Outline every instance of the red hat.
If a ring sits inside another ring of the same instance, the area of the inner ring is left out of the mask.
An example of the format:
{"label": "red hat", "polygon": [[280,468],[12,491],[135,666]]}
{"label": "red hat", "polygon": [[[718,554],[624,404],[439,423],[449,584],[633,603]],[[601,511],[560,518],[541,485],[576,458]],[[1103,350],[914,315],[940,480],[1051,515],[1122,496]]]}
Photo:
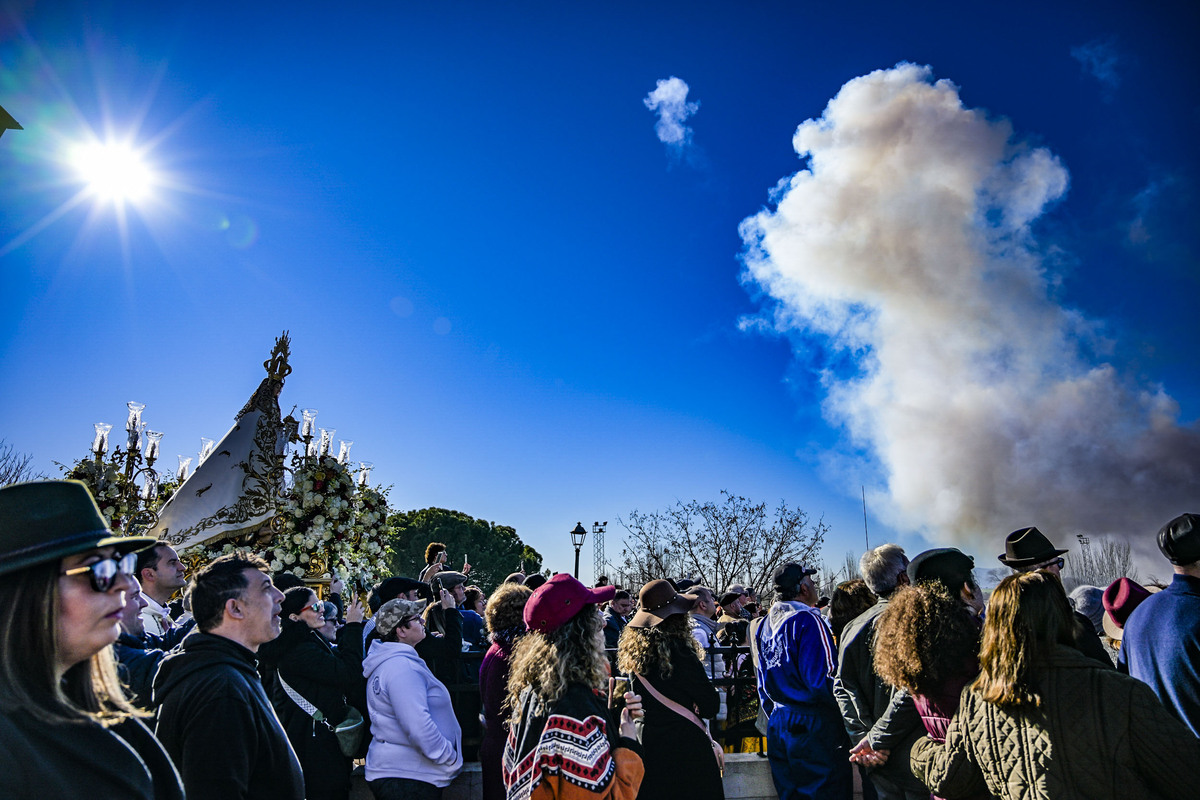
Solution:
{"label": "red hat", "polygon": [[1126,577],[1122,577],[1115,581],[1104,591],[1102,601],[1105,611],[1102,622],[1105,631],[1111,638],[1120,640],[1123,636],[1123,627],[1133,610],[1151,594],[1147,589]]}
{"label": "red hat", "polygon": [[588,606],[611,600],[617,591],[616,586],[610,585],[591,590],[567,573],[559,573],[535,590],[524,607],[523,618],[528,630],[552,633]]}

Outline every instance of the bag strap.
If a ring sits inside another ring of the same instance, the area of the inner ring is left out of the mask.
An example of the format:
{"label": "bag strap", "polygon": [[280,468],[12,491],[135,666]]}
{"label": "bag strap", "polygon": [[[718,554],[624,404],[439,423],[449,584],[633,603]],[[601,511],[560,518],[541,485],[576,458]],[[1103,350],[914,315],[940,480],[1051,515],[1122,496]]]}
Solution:
{"label": "bag strap", "polygon": [[642,674],[633,674],[638,680],[658,702],[692,722],[700,728],[706,735],[711,737],[707,727],[702,721],[697,714],[678,703],[666,697],[656,690],[646,679]]}
{"label": "bag strap", "polygon": [[276,675],[277,679],[287,695],[304,711],[316,721],[324,723],[328,726],[323,714],[312,704],[308,701],[288,684],[281,674],[277,670]]}

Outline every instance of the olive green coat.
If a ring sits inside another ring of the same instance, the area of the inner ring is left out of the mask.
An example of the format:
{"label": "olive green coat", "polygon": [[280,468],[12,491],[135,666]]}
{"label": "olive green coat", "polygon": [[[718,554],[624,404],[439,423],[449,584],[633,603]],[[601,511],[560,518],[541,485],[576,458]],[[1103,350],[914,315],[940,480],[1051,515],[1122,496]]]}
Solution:
{"label": "olive green coat", "polygon": [[1001,708],[985,701],[968,686],[942,746],[924,736],[911,751],[912,772],[936,795],[950,799],[987,790],[1003,800],[1138,800],[1200,798],[1200,780],[1195,769],[1200,762],[1200,741],[1164,707],[1146,684],[1101,666],[1072,648],[1058,647],[1045,667],[1037,670],[1037,682],[1043,701],[1041,708]]}

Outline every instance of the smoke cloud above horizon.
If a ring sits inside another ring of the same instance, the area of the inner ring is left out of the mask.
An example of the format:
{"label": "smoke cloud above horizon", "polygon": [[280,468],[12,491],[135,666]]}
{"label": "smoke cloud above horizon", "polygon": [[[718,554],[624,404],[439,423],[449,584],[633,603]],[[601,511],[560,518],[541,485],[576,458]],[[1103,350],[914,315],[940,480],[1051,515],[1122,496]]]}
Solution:
{"label": "smoke cloud above horizon", "polygon": [[794,148],[809,167],[781,181],[772,194],[773,207],[742,221],[744,281],[765,293],[765,323],[791,338],[802,361],[811,349],[831,354],[821,369],[826,419],[850,434],[844,461],[864,452],[877,476],[872,509],[891,524],[945,542],[997,543],[1009,531],[1033,523],[1062,543],[1077,532],[1130,535],[1143,544],[1161,524],[1194,505],[1200,478],[1200,428],[1180,422],[1178,405],[1161,386],[1137,386],[1099,356],[1107,347],[1100,324],[1054,300],[1054,250],[1037,240],[1032,223],[1068,191],[1068,172],[1054,153],[1015,138],[1009,122],[963,106],[954,83],[933,79],[929,67],[902,64],[848,81],[819,118],[803,122],[794,136]]}

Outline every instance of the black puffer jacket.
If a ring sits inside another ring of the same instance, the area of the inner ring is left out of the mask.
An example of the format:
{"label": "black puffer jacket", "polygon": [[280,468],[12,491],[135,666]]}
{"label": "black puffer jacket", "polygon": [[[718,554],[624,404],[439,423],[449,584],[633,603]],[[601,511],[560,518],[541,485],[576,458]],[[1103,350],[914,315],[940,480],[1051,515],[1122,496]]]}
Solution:
{"label": "black puffer jacket", "polygon": [[303,800],[305,793],[301,767],[262,686],[254,653],[237,643],[221,636],[195,631],[187,636],[180,647],[162,660],[153,683],[153,700],[157,708],[156,734],[178,769],[189,800],[240,800]]}
{"label": "black puffer jacket", "polygon": [[260,648],[262,671],[271,701],[303,769],[308,800],[322,800],[347,797],[350,789],[351,760],[342,755],[335,735],[326,727],[318,723],[288,695],[279,680],[280,675],[294,691],[318,709],[330,724],[335,725],[344,720],[348,712],[347,696],[353,697],[362,690],[362,623],[348,623],[342,630],[337,648],[333,648],[314,630],[302,622],[288,622],[278,638]]}

